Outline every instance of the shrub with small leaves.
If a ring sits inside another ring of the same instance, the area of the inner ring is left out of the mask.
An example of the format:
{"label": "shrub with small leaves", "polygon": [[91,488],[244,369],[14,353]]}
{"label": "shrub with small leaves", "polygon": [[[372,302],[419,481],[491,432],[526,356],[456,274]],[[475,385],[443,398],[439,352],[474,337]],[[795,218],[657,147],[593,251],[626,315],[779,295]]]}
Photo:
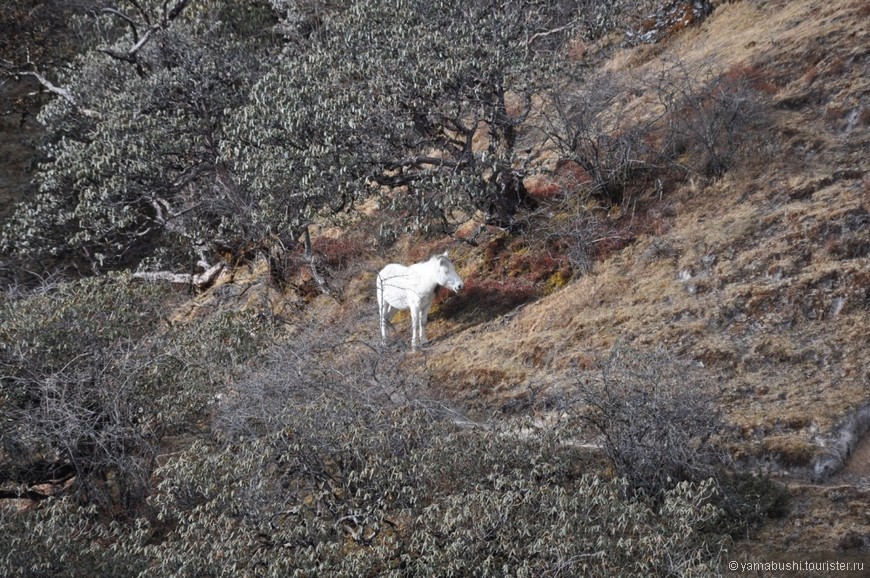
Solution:
{"label": "shrub with small leaves", "polygon": [[139,264],[143,258],[158,255],[167,267],[188,266],[202,244],[221,241],[226,245],[263,234],[251,217],[258,202],[239,189],[221,157],[220,145],[230,113],[242,104],[275,45],[267,36],[252,34],[271,24],[269,13],[257,2],[214,0],[207,2],[132,2],[127,0],[101,11],[84,9],[76,19],[83,30],[82,37],[99,38],[98,44],[83,43],[82,54],[58,71],[59,83],[68,98],[57,98],[44,106],[39,118],[49,134],[45,152],[47,158],[38,171],[40,194],[22,204],[4,227],[0,243],[5,253],[24,263],[102,270]]}
{"label": "shrub with small leaves", "polygon": [[144,545],[124,540],[130,556],[154,561],[145,576],[243,575],[250,572],[265,576],[388,576],[587,575],[592,576],[715,575],[722,542],[708,531],[719,517],[714,483],[680,484],[665,493],[660,504],[627,494],[624,482],[580,474],[583,453],[566,444],[562,435],[542,431],[520,442],[509,429],[462,430],[427,413],[402,408],[386,411],[339,403],[343,417],[338,419],[335,401],[325,401],[294,412],[292,421],[279,432],[226,445],[201,444],[170,460],[159,472],[162,481],[153,500],[160,526],[167,529],[162,538]]}
{"label": "shrub with small leaves", "polygon": [[[13,575],[38,576],[60,571],[77,577],[112,567],[112,576],[255,576],[272,577],[327,575],[339,577],[380,576],[639,576],[716,575],[725,538],[714,531],[722,514],[714,481],[683,482],[663,491],[657,501],[632,491],[624,479],[607,479],[597,472],[600,462],[576,442],[576,430],[569,421],[542,428],[530,424],[474,423],[419,397],[398,404],[391,396],[368,395],[341,365],[331,369],[315,358],[294,357],[306,347],[297,345],[269,362],[276,367],[248,385],[237,381],[240,395],[257,394],[264,398],[253,405],[234,400],[233,385],[215,408],[210,435],[203,431],[195,442],[162,457],[146,514],[135,520],[110,522],[71,502],[50,501],[34,515],[0,515],[0,536],[9,537],[18,548],[5,556]],[[373,374],[354,374],[386,383],[402,376],[373,367]],[[360,351],[359,358],[378,359],[378,353]],[[81,556],[68,557],[79,545]]]}

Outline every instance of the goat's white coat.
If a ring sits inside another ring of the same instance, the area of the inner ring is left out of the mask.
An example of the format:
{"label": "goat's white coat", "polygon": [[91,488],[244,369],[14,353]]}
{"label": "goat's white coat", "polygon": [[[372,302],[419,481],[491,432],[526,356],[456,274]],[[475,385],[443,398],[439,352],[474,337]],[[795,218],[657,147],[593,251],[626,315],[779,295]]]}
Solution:
{"label": "goat's white coat", "polygon": [[389,264],[377,274],[377,296],[379,308],[382,343],[386,344],[387,328],[393,316],[400,310],[410,309],[412,332],[411,344],[415,349],[426,342],[426,325],[430,308],[434,299],[435,292],[438,286],[444,286],[455,292],[462,290],[463,284],[446,252],[440,255],[433,256],[429,260],[408,266],[397,264]]}

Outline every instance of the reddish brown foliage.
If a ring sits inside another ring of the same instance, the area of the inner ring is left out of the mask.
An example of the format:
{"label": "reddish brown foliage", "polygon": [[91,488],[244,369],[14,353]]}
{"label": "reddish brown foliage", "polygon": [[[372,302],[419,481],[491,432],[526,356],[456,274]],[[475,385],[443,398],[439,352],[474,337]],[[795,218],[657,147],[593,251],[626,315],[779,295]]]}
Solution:
{"label": "reddish brown foliage", "polygon": [[329,267],[336,268],[343,268],[355,261],[359,260],[367,251],[366,243],[364,238],[359,236],[343,236],[338,238],[324,237],[314,239],[312,242],[314,252],[322,256]]}
{"label": "reddish brown foliage", "polygon": [[740,63],[732,66],[723,74],[724,87],[733,91],[737,91],[742,85],[747,85],[753,89],[768,95],[775,95],[780,89],[772,79],[770,74],[764,70],[761,66]]}
{"label": "reddish brown foliage", "polygon": [[566,194],[579,191],[584,186],[592,182],[592,178],[586,170],[576,161],[563,159],[558,161],[555,168],[551,173],[538,175],[527,179],[524,183],[529,194],[535,199],[539,201],[551,200]]}

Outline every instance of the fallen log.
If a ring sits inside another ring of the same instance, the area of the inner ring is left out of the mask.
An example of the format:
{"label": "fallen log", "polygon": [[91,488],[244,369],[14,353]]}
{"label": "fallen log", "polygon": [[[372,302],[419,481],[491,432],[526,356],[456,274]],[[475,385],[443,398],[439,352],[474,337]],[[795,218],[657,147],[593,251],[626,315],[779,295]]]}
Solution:
{"label": "fallen log", "polygon": [[147,281],[164,282],[168,282],[174,284],[191,285],[201,290],[207,288],[214,282],[225,267],[225,263],[219,263],[208,268],[203,273],[175,273],[166,271],[148,272],[138,272],[133,274],[133,277]]}

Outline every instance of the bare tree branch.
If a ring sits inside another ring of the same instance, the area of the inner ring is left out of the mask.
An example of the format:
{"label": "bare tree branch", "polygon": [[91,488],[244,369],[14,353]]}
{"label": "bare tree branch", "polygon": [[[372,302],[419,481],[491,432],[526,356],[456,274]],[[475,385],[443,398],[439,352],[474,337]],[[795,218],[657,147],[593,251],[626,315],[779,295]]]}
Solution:
{"label": "bare tree branch", "polygon": [[113,8],[103,8],[101,12],[105,14],[111,14],[116,16],[126,21],[129,25],[134,36],[134,40],[138,41],[139,37],[138,29],[137,24],[132,18],[123,12],[117,9]]}
{"label": "bare tree branch", "polygon": [[577,19],[571,21],[566,25],[549,30],[535,33],[526,41],[526,49],[527,53],[533,43],[540,38],[543,38],[551,35],[556,34],[575,28],[577,25]]}
{"label": "bare tree branch", "polygon": [[205,289],[214,282],[225,267],[225,263],[221,262],[212,266],[202,273],[196,274],[174,273],[166,271],[148,272],[137,272],[133,274],[134,278],[141,279],[147,281],[155,281],[168,282],[174,284],[191,285],[199,289]]}
{"label": "bare tree branch", "polygon": [[131,4],[135,7],[146,23],[151,27],[151,20],[149,15],[147,11],[143,9],[139,1],[135,0],[129,0]]}
{"label": "bare tree branch", "polygon": [[311,242],[309,228],[305,226],[304,233],[304,257],[313,278],[323,294],[329,297],[334,297],[324,277],[319,272],[317,269],[316,257],[313,252]]}
{"label": "bare tree branch", "polygon": [[113,58],[135,64],[140,75],[144,75],[144,70],[136,55],[148,42],[156,31],[168,28],[171,22],[180,16],[191,0],[181,0],[169,10],[169,0],[165,0],[162,6],[162,14],[159,24],[151,24],[151,20],[146,11],[136,2],[132,2],[147,23],[147,29],[140,37],[139,26],[135,20],[122,11],[112,8],[104,8],[102,12],[116,16],[128,23],[132,30],[134,43],[125,54],[109,49],[99,49],[103,53]]}
{"label": "bare tree branch", "polygon": [[2,66],[10,76],[29,76],[35,78],[43,87],[47,91],[57,95],[65,100],[76,109],[79,113],[88,118],[99,120],[102,118],[99,112],[83,107],[78,100],[68,88],[58,86],[53,83],[42,74],[34,70],[32,71],[12,70],[12,66],[4,62]]}
{"label": "bare tree branch", "polygon": [[167,11],[169,0],[165,0],[163,6],[163,18],[162,25],[165,26],[180,15],[190,2],[190,0],[180,0],[171,10]]}

